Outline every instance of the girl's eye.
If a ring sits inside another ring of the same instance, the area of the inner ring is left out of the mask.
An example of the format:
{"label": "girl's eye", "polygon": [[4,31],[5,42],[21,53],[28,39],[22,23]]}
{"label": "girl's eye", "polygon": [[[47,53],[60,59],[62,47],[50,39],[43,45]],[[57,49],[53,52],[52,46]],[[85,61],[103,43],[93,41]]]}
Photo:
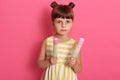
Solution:
{"label": "girl's eye", "polygon": [[66,20],[66,23],[70,23],[69,19],[67,22]]}
{"label": "girl's eye", "polygon": [[57,21],[57,23],[61,23],[61,21]]}

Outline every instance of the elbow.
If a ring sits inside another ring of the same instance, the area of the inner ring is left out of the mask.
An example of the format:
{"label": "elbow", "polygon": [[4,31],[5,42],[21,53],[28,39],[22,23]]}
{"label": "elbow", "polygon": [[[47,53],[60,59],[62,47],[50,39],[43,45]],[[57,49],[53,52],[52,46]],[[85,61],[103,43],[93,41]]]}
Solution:
{"label": "elbow", "polygon": [[43,68],[42,63],[42,61],[38,60],[37,64],[39,68]]}
{"label": "elbow", "polygon": [[39,68],[43,68],[44,69],[48,67],[48,65],[46,61],[42,60],[38,60],[38,66]]}
{"label": "elbow", "polygon": [[37,64],[40,69],[41,67],[41,65],[39,64],[41,64],[39,60],[37,63]]}

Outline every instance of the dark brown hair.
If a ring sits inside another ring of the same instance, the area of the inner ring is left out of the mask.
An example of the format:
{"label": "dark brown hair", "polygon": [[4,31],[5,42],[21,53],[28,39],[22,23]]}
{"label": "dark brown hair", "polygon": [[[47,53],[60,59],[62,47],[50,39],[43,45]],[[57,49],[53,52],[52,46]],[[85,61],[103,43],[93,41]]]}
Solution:
{"label": "dark brown hair", "polygon": [[74,8],[75,4],[72,2],[71,2],[67,5],[61,5],[63,4],[58,5],[55,1],[51,3],[51,7],[53,8],[51,15],[52,20],[53,22],[55,18],[60,18],[60,17],[64,18],[71,19],[73,20],[74,18],[74,14],[72,9]]}

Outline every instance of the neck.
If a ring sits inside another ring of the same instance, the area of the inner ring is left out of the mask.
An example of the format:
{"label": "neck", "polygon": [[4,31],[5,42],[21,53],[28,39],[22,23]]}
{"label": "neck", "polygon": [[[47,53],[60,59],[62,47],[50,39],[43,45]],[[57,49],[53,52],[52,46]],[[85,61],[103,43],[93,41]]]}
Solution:
{"label": "neck", "polygon": [[58,37],[60,39],[64,39],[69,38],[69,35],[61,35],[56,33],[55,36],[56,37]]}

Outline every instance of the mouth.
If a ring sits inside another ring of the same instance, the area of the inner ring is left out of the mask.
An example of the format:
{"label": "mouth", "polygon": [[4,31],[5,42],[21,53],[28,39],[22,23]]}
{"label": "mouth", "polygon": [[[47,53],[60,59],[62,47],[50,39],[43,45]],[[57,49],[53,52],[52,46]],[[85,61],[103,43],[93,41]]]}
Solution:
{"label": "mouth", "polygon": [[63,29],[60,30],[64,32],[64,31],[68,31],[67,30]]}

